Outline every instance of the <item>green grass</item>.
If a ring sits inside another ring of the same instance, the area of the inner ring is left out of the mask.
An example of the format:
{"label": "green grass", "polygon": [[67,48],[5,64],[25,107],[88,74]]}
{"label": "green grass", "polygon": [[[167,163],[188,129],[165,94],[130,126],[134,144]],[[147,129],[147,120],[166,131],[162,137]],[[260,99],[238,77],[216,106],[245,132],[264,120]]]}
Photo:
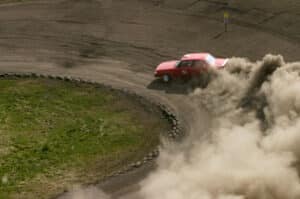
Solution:
{"label": "green grass", "polygon": [[131,161],[139,159],[154,146],[159,143],[159,133],[168,126],[159,119],[159,114],[155,111],[148,110],[137,101],[117,92],[102,88],[96,88],[91,85],[75,85],[74,83],[55,80],[37,79],[0,79],[0,86],[0,194],[0,198],[46,198],[63,190],[75,183],[83,183],[92,182],[122,167]]}

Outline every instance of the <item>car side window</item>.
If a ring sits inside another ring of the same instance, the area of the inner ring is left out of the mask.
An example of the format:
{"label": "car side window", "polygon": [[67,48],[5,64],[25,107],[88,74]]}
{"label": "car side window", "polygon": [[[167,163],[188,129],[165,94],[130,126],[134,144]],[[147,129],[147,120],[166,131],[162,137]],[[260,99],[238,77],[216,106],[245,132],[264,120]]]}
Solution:
{"label": "car side window", "polygon": [[201,60],[196,60],[194,64],[194,67],[198,68],[202,68],[207,66],[207,63]]}
{"label": "car side window", "polygon": [[192,60],[182,60],[184,61],[180,61],[178,64],[178,68],[188,67],[192,67],[194,65],[194,61]]}

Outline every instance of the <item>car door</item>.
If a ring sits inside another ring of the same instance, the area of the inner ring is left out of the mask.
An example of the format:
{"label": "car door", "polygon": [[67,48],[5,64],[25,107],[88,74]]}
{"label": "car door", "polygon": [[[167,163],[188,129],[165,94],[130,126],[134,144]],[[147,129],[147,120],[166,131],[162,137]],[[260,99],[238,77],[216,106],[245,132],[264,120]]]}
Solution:
{"label": "car door", "polygon": [[191,76],[195,76],[199,75],[204,72],[207,71],[208,67],[208,65],[205,61],[201,60],[195,60],[194,63],[191,68],[189,72]]}
{"label": "car door", "polygon": [[194,60],[183,60],[179,62],[176,68],[175,73],[176,77],[186,77],[190,76],[190,72],[191,73]]}

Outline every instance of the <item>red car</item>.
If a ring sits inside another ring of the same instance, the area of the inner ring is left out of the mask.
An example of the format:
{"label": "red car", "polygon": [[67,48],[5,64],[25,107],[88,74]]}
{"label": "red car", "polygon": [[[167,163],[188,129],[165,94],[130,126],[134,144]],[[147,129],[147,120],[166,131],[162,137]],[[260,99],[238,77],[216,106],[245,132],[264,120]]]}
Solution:
{"label": "red car", "polygon": [[179,78],[185,78],[189,79],[190,78],[199,76],[202,72],[207,72],[208,68],[212,67],[219,68],[223,68],[226,64],[228,60],[229,59],[217,58],[213,57],[211,54],[207,53],[190,53],[192,54],[187,54],[183,56],[180,60],[176,60],[163,62],[158,65],[155,71],[155,77],[162,78],[163,82],[168,82],[172,79]]}

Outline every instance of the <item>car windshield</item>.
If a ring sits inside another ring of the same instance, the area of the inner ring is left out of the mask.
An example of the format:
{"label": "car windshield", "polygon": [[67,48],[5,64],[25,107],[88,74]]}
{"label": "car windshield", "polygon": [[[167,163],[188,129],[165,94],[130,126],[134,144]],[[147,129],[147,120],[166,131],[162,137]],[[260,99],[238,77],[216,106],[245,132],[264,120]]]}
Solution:
{"label": "car windshield", "polygon": [[212,55],[208,54],[206,58],[207,63],[211,64],[209,65],[214,65],[215,63],[215,59]]}

